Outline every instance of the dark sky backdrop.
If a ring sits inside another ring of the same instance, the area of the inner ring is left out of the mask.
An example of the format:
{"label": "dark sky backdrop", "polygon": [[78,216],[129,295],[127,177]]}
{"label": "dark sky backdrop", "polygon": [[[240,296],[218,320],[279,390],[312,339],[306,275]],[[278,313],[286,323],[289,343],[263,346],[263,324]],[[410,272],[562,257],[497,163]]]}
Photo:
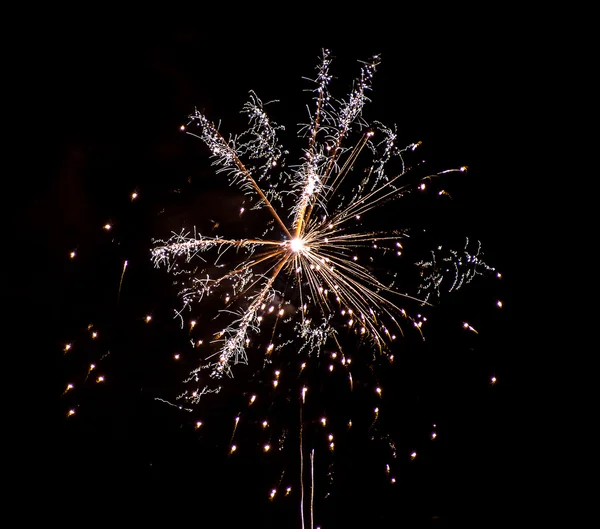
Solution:
{"label": "dark sky backdrop", "polygon": [[[51,419],[27,457],[33,461],[29,494],[46,502],[53,521],[82,523],[102,512],[115,516],[121,512],[148,521],[159,515],[173,516],[170,525],[195,520],[203,526],[234,527],[234,520],[264,520],[266,528],[298,510],[293,502],[270,508],[256,482],[257,463],[250,460],[239,467],[224,465],[185,428],[185,422],[168,407],[155,406],[150,395],[176,379],[178,373],[162,372],[164,350],[183,340],[173,325],[153,335],[128,321],[151,311],[168,317],[172,292],[154,285],[147,256],[150,238],[219,212],[215,201],[223,200],[223,207],[237,206],[236,199],[213,182],[204,145],[177,130],[196,106],[214,120],[223,119],[223,131],[240,132],[245,124],[238,113],[251,89],[264,101],[279,99],[273,118],[293,132],[307,101],[303,76],[313,76],[322,44],[315,40],[301,46],[295,38],[274,39],[264,43],[221,38],[200,30],[89,29],[85,27],[48,34],[40,44],[35,107],[38,140],[31,155],[46,162],[48,169],[20,182],[30,195],[21,220],[37,234],[36,252],[48,264],[24,263],[22,273],[36,279],[24,288],[45,318],[38,328],[46,335],[38,352],[50,366],[41,406]],[[438,225],[442,237],[453,231],[482,241],[486,259],[506,276],[502,288],[486,290],[484,284],[441,311],[447,318],[459,318],[460,309],[477,316],[468,303],[499,294],[509,307],[516,260],[511,243],[518,226],[511,201],[519,178],[507,153],[508,136],[514,133],[515,100],[520,72],[513,50],[485,28],[437,31],[415,46],[416,29],[385,42],[362,39],[329,45],[335,59],[330,70],[340,80],[338,95],[344,95],[358,68],[356,61],[380,52],[382,59],[366,111],[367,117],[398,125],[400,142],[424,141],[423,154],[435,169],[468,165],[470,171],[448,186],[455,199],[451,206],[416,218],[425,225]],[[370,527],[395,527],[400,519],[419,527],[454,527],[470,518],[481,528],[513,507],[515,500],[506,489],[517,478],[508,470],[519,439],[509,416],[515,404],[511,389],[515,359],[509,309],[500,316],[481,317],[481,326],[493,334],[483,338],[476,352],[458,358],[444,348],[443,338],[433,338],[437,367],[414,361],[416,376],[440,381],[438,389],[415,413],[440,405],[448,440],[417,470],[406,468],[400,486],[383,501],[372,475],[349,477],[340,502],[356,507],[351,519],[370,522]],[[92,322],[99,327],[105,322],[120,354],[111,365],[113,384],[104,394],[88,393],[77,423],[65,424],[60,393],[77,364],[65,362],[60,347]],[[116,307],[116,292],[123,258],[131,261],[124,280],[122,304]],[[489,392],[486,375],[496,373],[502,383]],[[102,232],[100,228],[109,219],[117,225],[113,237]],[[443,379],[445,369],[460,377],[453,383]],[[136,188],[141,199],[132,205],[127,196]],[[81,257],[71,263],[67,255],[74,247]],[[362,460],[361,445],[350,457]]]}

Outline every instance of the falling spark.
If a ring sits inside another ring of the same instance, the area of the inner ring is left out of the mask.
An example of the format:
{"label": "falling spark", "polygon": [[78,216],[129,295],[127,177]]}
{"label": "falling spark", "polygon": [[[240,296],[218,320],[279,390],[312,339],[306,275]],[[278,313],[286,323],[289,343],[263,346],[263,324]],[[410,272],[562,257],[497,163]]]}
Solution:
{"label": "falling spark", "polygon": [[120,279],[118,291],[117,303],[119,302],[120,298],[123,280],[124,276],[128,263],[127,259],[126,261],[125,259],[123,266],[122,273]]}

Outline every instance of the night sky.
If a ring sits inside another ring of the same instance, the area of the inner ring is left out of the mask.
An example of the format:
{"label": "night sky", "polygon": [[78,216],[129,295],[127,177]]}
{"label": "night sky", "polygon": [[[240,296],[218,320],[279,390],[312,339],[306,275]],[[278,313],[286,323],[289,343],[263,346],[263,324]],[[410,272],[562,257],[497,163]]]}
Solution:
{"label": "night sky", "polygon": [[[388,408],[398,410],[387,423],[397,437],[400,461],[396,484],[390,486],[381,467],[381,454],[366,437],[354,436],[340,452],[332,498],[315,506],[316,524],[322,527],[489,527],[512,516],[518,479],[511,464],[520,438],[512,421],[516,356],[511,315],[512,287],[517,262],[511,244],[518,227],[510,206],[518,176],[505,153],[508,125],[513,118],[514,88],[518,75],[510,50],[482,28],[436,31],[434,40],[420,47],[413,46],[416,30],[388,40],[298,44],[291,38],[267,41],[217,39],[216,33],[198,30],[104,29],[80,28],[44,35],[36,71],[40,93],[34,102],[38,141],[30,154],[49,168],[19,182],[29,199],[16,218],[36,240],[28,251],[36,254],[19,268],[28,280],[21,295],[40,318],[30,356],[44,366],[34,403],[44,427],[27,436],[36,446],[27,448],[25,493],[44,509],[39,519],[80,527],[102,516],[114,521],[135,520],[135,526],[164,520],[173,528],[192,522],[203,527],[300,527],[297,495],[270,502],[267,495],[278,475],[258,448],[228,458],[227,447],[238,393],[246,391],[241,380],[228,392],[205,399],[209,409],[187,413],[153,400],[156,396],[171,398],[193,363],[175,364],[172,354],[186,350],[187,338],[171,315],[179,303],[166,272],[154,269],[148,256],[152,237],[163,237],[186,226],[231,222],[226,212],[238,209],[242,196],[213,173],[204,144],[178,130],[196,107],[228,132],[242,132],[245,122],[239,112],[251,89],[264,101],[279,100],[269,115],[287,128],[285,139],[302,146],[293,136],[309,102],[305,77],[312,77],[323,45],[333,52],[334,93],[345,96],[362,60],[382,54],[365,115],[398,126],[399,143],[423,142],[422,156],[433,170],[466,165],[470,171],[449,177],[444,185],[454,200],[397,202],[388,221],[427,231],[428,240],[460,245],[466,238],[482,242],[485,261],[503,274],[503,279],[479,278],[455,295],[443,298],[424,344],[409,336],[397,351],[400,360],[385,382],[390,389]],[[82,385],[87,365],[107,353],[101,365],[106,384],[94,384],[96,372]],[[192,427],[199,416],[216,426],[201,433]],[[460,322],[473,322],[480,334],[466,336]],[[79,382],[71,394],[60,396],[71,379]],[[118,290],[124,260],[128,261],[119,299]],[[435,422],[438,440],[426,440]],[[410,447],[417,447],[420,455],[410,462]],[[74,350],[64,355],[64,344],[72,342]],[[77,415],[67,420],[65,412],[74,407]],[[505,305],[501,311],[494,304],[500,298]],[[144,323],[149,313],[157,324]]]}

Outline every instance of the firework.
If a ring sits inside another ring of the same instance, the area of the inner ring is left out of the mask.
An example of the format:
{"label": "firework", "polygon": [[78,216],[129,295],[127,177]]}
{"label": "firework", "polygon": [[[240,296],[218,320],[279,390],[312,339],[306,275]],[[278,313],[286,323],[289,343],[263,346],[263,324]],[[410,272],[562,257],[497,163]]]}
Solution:
{"label": "firework", "polygon": [[[403,275],[411,233],[404,225],[392,226],[396,203],[405,195],[424,192],[443,174],[466,172],[466,166],[427,174],[417,157],[421,142],[399,147],[396,128],[366,119],[363,113],[380,58],[363,63],[349,95],[341,99],[330,94],[331,54],[324,50],[312,83],[313,100],[307,124],[300,125],[298,137],[304,142],[294,161],[279,139],[286,129],[270,119],[261,100],[254,92],[242,109],[249,126],[242,134],[226,137],[203,112],[195,111],[181,130],[205,143],[217,173],[244,194],[243,207],[233,213],[237,234],[219,233],[235,224],[215,221],[210,229],[185,228],[153,241],[150,258],[155,267],[169,271],[182,303],[173,313],[188,332],[195,363],[182,379],[183,387],[176,397],[153,397],[161,403],[188,412],[208,409],[196,404],[226,389],[240,371],[246,377],[229,404],[237,407],[224,438],[228,456],[235,459],[250,444],[266,457],[277,458],[285,451],[287,455],[264,497],[270,500],[295,494],[299,497],[301,524],[314,527],[314,502],[331,495],[336,450],[345,445],[341,434],[358,432],[381,443],[386,481],[394,485],[398,479],[392,461],[399,457],[407,463],[421,459],[423,451],[407,444],[400,447],[383,426],[386,420],[384,395],[391,393],[380,372],[394,363],[394,342],[410,328],[412,337],[423,340],[427,308],[444,293],[459,290],[478,276],[496,272],[483,261],[481,247],[466,242],[462,251],[440,246],[426,259],[408,263],[413,277]],[[201,436],[211,423],[209,412],[192,422]],[[326,474],[328,483],[315,498],[315,472]],[[122,260],[116,300],[119,304],[128,262]],[[178,352],[170,356],[182,364],[188,364],[192,355]],[[140,318],[151,328],[156,321],[150,313]],[[435,423],[427,441],[439,438]],[[476,334],[475,328],[463,320],[461,327]],[[75,408],[68,409],[66,415],[77,421]],[[73,393],[74,385],[70,382],[62,394]],[[437,190],[441,201],[449,195],[445,190]],[[88,379],[96,364],[91,364],[83,383]],[[64,355],[72,353],[70,344],[64,346]],[[96,383],[104,382],[104,375],[97,375]],[[360,411],[350,409],[360,400]]]}
{"label": "firework", "polygon": [[[331,56],[324,51],[314,82],[314,105],[309,122],[299,129],[307,144],[297,165],[285,167],[283,150],[276,133],[282,128],[270,120],[260,99],[253,93],[243,108],[250,124],[244,133],[225,139],[215,124],[197,110],[183,129],[202,140],[208,147],[216,169],[248,196],[252,210],[266,210],[270,219],[255,238],[232,238],[187,231],[175,233],[167,240],[155,240],[152,257],[156,266],[165,268],[177,276],[183,305],[177,314],[183,321],[184,313],[209,297],[219,296],[224,300],[218,316],[230,319],[211,339],[216,350],[192,372],[187,382],[201,383],[201,373],[206,372],[214,379],[233,375],[233,365],[248,362],[248,350],[268,325],[272,328],[268,335],[277,336],[279,327],[292,324],[293,330],[283,334],[299,339],[301,350],[307,349],[310,355],[319,355],[326,343],[340,350],[339,334],[349,331],[372,343],[382,355],[387,353],[389,343],[402,331],[401,319],[408,319],[416,323],[399,304],[411,297],[400,289],[398,281],[389,281],[390,271],[386,269],[379,278],[373,263],[378,255],[401,255],[404,234],[402,230],[362,231],[363,216],[377,216],[382,208],[414,188],[403,157],[418,148],[418,142],[399,149],[395,131],[379,122],[369,123],[362,117],[374,73],[379,63],[378,57],[363,65],[352,90],[346,99],[335,99],[329,92]],[[208,391],[205,385],[184,393],[186,400],[196,403]],[[286,343],[269,342],[265,345],[267,353],[285,347]],[[358,160],[365,161],[360,171],[356,169]],[[362,261],[365,251],[370,255]]]}

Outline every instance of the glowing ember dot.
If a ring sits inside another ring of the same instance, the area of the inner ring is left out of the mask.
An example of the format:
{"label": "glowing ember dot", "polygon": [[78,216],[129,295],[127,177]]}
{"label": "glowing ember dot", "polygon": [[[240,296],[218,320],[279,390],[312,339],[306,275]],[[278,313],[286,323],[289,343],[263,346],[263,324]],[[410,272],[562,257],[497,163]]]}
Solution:
{"label": "glowing ember dot", "polygon": [[174,359],[177,360],[180,358],[180,354],[174,354]]}
{"label": "glowing ember dot", "polygon": [[268,423],[265,419],[262,424],[263,428],[266,428],[268,424]]}
{"label": "glowing ember dot", "polygon": [[396,479],[392,477],[390,481],[391,481],[392,484],[396,482]]}
{"label": "glowing ember dot", "polygon": [[462,166],[461,168],[460,166],[460,171],[463,172],[467,171],[468,167],[466,166]]}
{"label": "glowing ember dot", "polygon": [[496,383],[497,381],[496,377],[494,375],[492,378],[491,376],[490,382],[492,385]]}
{"label": "glowing ember dot", "polygon": [[282,316],[284,314],[284,310],[282,309],[280,309],[279,314],[278,312],[279,316]]}
{"label": "glowing ember dot", "polygon": [[138,197],[138,193],[137,192],[133,192],[131,195],[131,199],[134,200]]}
{"label": "glowing ember dot", "polygon": [[92,334],[92,338],[94,339],[97,338],[98,334],[97,332],[93,332]]}
{"label": "glowing ember dot", "polygon": [[376,389],[376,393],[378,393],[378,395],[381,395],[382,391],[380,387],[377,387]]}
{"label": "glowing ember dot", "polygon": [[65,345],[64,350],[65,352],[69,351],[72,347],[72,346],[70,343]]}
{"label": "glowing ember dot", "polygon": [[232,453],[236,451],[237,447],[236,445],[232,445],[230,451]]}
{"label": "glowing ember dot", "polygon": [[411,459],[415,460],[414,459],[416,458],[417,454],[416,452],[412,452],[410,455]]}
{"label": "glowing ember dot", "polygon": [[201,427],[203,423],[201,421],[197,421],[195,426],[196,428],[197,429]]}
{"label": "glowing ember dot", "polygon": [[270,499],[273,499],[276,494],[276,490],[274,489],[272,489],[270,493]]}
{"label": "glowing ember dot", "polygon": [[502,308],[503,304],[502,301],[498,300],[496,304],[499,308]]}
{"label": "glowing ember dot", "polygon": [[270,450],[270,446],[269,444],[265,444],[264,447],[264,452],[268,452]]}
{"label": "glowing ember dot", "polygon": [[103,229],[107,231],[108,231],[112,228],[111,224],[108,223],[103,226]]}
{"label": "glowing ember dot", "polygon": [[75,251],[71,251],[70,254],[69,253],[71,259],[75,258],[76,254],[76,252]]}
{"label": "glowing ember dot", "polygon": [[330,441],[334,440],[333,439],[333,435],[331,434],[329,434],[328,439]]}
{"label": "glowing ember dot", "polygon": [[324,416],[322,419],[321,417],[321,422],[323,426],[325,426],[327,421],[326,422],[326,418]]}
{"label": "glowing ember dot", "polygon": [[256,399],[256,395],[252,395],[250,399],[250,404],[254,403]]}
{"label": "glowing ember dot", "polygon": [[432,440],[436,438],[437,436],[438,435],[434,432],[432,432],[431,437]]}
{"label": "glowing ember dot", "polygon": [[181,125],[180,128],[181,131],[185,131],[186,128],[185,125]]}
{"label": "glowing ember dot", "polygon": [[286,495],[290,493],[291,491],[291,487],[287,487],[286,490]]}
{"label": "glowing ember dot", "polygon": [[190,327],[193,328],[194,328],[197,322],[194,320],[193,319],[190,323]]}
{"label": "glowing ember dot", "polygon": [[75,410],[73,409],[72,409],[67,412],[67,416],[71,416],[75,414]]}
{"label": "glowing ember dot", "polygon": [[295,238],[290,241],[290,247],[292,251],[297,253],[303,250],[305,246],[304,242],[300,239],[299,238]]}
{"label": "glowing ember dot", "polygon": [[105,380],[103,376],[99,376],[97,379],[97,383],[100,383],[104,381]]}

